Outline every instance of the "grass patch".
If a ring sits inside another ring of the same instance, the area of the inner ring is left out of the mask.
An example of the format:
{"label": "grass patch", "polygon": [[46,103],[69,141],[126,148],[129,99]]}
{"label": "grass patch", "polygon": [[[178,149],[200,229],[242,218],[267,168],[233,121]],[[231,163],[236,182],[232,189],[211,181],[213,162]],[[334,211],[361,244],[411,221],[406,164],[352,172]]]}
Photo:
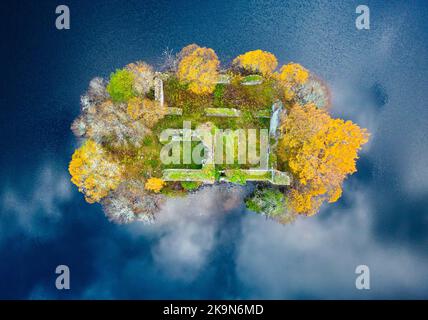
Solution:
{"label": "grass patch", "polygon": [[242,114],[241,113],[239,110],[232,108],[206,108],[205,110],[205,114],[208,116],[227,117],[238,117]]}
{"label": "grass patch", "polygon": [[185,181],[200,182],[211,183],[215,182],[215,177],[212,171],[202,169],[198,170],[186,169],[168,169],[163,171],[163,180],[168,181]]}
{"label": "grass patch", "polygon": [[260,110],[255,113],[255,116],[259,118],[269,118],[270,120],[271,115],[271,111],[270,109],[266,109],[264,110]]}

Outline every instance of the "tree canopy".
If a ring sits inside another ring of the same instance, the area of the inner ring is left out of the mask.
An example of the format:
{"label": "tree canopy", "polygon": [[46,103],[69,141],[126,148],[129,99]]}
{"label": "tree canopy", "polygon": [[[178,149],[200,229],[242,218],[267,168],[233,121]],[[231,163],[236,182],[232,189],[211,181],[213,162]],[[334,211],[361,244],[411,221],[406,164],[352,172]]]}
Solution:
{"label": "tree canopy", "polygon": [[134,87],[134,83],[135,75],[130,71],[126,69],[121,69],[111,74],[109,83],[107,87],[107,91],[114,102],[126,102],[135,95]]}
{"label": "tree canopy", "polygon": [[250,51],[238,56],[233,60],[232,64],[245,70],[252,72],[260,73],[266,75],[270,75],[276,68],[278,64],[276,57],[271,53],[266,51],[258,50]]}
{"label": "tree canopy", "polygon": [[127,108],[127,112],[130,117],[135,120],[141,120],[146,127],[151,128],[161,119],[166,115],[167,110],[165,106],[161,106],[158,102],[146,98],[136,97],[132,97],[128,102]]}
{"label": "tree canopy", "polygon": [[368,141],[368,132],[350,121],[345,121],[341,119],[333,119],[324,109],[318,109],[313,103],[304,106],[294,105],[280,127],[282,138],[279,142],[278,155],[297,181],[289,193],[289,206],[296,212],[310,215],[316,213],[324,201],[335,202],[340,198],[342,191],[342,184],[346,176],[356,171],[356,161],[360,147]]}
{"label": "tree canopy", "polygon": [[[293,221],[297,214],[311,215],[316,213],[324,202],[335,202],[340,198],[345,178],[356,171],[358,152],[368,140],[368,133],[350,121],[332,118],[327,111],[330,101],[330,94],[327,86],[322,80],[299,64],[291,62],[282,66],[280,70],[275,72],[278,62],[272,53],[260,50],[249,51],[235,58],[230,68],[219,73],[220,62],[214,50],[191,43],[176,54],[168,52],[165,71],[159,72],[143,61],[131,63],[111,74],[109,81],[98,77],[91,80],[88,89],[81,97],[81,112],[71,126],[73,133],[85,142],[73,154],[69,167],[71,180],[90,203],[99,202],[110,220],[120,223],[139,221],[152,222],[166,197],[182,195],[198,190],[200,186],[220,182],[243,186],[249,181],[256,186],[255,192],[246,200],[247,208],[283,223]],[[184,141],[183,121],[191,122],[192,131],[204,129],[212,134],[223,132],[224,149],[215,148],[224,154],[234,153],[233,161],[211,164],[206,145],[200,150],[198,136],[191,135],[190,148],[177,144],[175,150],[181,155],[190,150],[192,154],[191,162],[167,163],[160,158],[166,142],[159,138],[169,129],[174,129],[167,143]],[[259,167],[250,161],[239,163],[240,147],[248,144],[228,133],[237,130],[249,131],[254,129],[269,130],[274,119],[279,125],[268,141],[268,148],[262,148],[261,134],[252,142],[248,142],[260,159],[267,159],[267,166]],[[193,155],[204,153],[204,161],[194,161]],[[252,170],[260,170],[258,175]]]}
{"label": "tree canopy", "polygon": [[181,53],[179,54],[180,60],[178,66],[177,75],[180,81],[187,82],[189,85],[189,90],[194,93],[199,94],[208,94],[213,92],[218,78],[218,68],[220,63],[216,54],[213,49],[201,47],[193,44],[182,49]]}
{"label": "tree canopy", "polygon": [[143,61],[139,61],[137,62],[128,64],[125,69],[129,71],[134,75],[133,84],[133,90],[138,94],[143,95],[148,93],[154,86],[154,80],[155,74],[152,67],[148,64]]}
{"label": "tree canopy", "polygon": [[284,97],[287,101],[293,99],[296,93],[301,87],[301,86],[305,84],[309,77],[309,71],[299,64],[291,62],[281,67],[279,74],[277,74],[277,77],[284,90]]}
{"label": "tree canopy", "polygon": [[153,178],[148,179],[146,183],[145,184],[145,189],[148,190],[152,191],[156,193],[159,193],[165,185],[165,183],[162,179],[153,177]]}
{"label": "tree canopy", "polygon": [[271,217],[277,217],[285,213],[286,209],[285,204],[285,198],[283,193],[276,189],[266,188],[259,188],[254,192],[250,198],[247,198],[246,203],[248,209],[255,212]]}
{"label": "tree canopy", "polygon": [[91,140],[87,140],[81,147],[74,152],[72,159],[69,165],[69,172],[72,176],[71,181],[78,187],[80,192],[84,193],[86,200],[90,203],[98,202],[102,198],[106,196],[112,190],[116,189],[120,182],[121,181],[123,168],[116,162],[111,159],[101,146]]}

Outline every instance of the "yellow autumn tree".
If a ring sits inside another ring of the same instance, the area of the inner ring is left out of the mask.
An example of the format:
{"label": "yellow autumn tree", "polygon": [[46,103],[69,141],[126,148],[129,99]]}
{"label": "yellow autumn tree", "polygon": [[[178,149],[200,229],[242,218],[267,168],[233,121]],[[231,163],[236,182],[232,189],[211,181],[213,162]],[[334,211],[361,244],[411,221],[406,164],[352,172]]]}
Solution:
{"label": "yellow autumn tree", "polygon": [[165,185],[165,183],[162,179],[158,178],[150,178],[146,181],[145,185],[145,189],[148,190],[152,191],[156,193],[159,193]]}
{"label": "yellow autumn tree", "polygon": [[128,115],[134,120],[141,120],[146,127],[151,128],[161,119],[166,115],[167,109],[165,105],[161,106],[159,102],[145,98],[138,97],[134,97],[128,101],[127,110]]}
{"label": "yellow autumn tree", "polygon": [[276,74],[279,81],[282,86],[283,86],[284,90],[285,99],[290,100],[294,97],[296,92],[299,88],[301,86],[306,83],[309,77],[309,71],[299,64],[291,62],[281,67],[279,74]]}
{"label": "yellow autumn tree", "polygon": [[200,48],[200,46],[194,43],[189,45],[188,45],[181,49],[181,50],[178,54],[178,59],[180,62],[183,58],[188,56],[193,53],[196,49]]}
{"label": "yellow autumn tree", "polygon": [[272,53],[258,49],[259,50],[250,51],[240,55],[233,60],[232,64],[245,70],[252,72],[256,72],[260,73],[264,75],[270,75],[276,68],[278,64],[276,57]]}
{"label": "yellow autumn tree", "polygon": [[123,169],[120,165],[111,159],[101,146],[92,140],[87,140],[79,149],[75,150],[69,165],[69,172],[71,175],[71,180],[85,196],[86,201],[90,203],[98,202],[101,199],[108,195],[109,191],[116,189],[121,181],[122,173]]}
{"label": "yellow autumn tree", "polygon": [[200,47],[194,44],[192,44],[182,49],[182,50],[179,54],[180,60],[178,64],[177,76],[180,81],[189,83],[189,90],[197,94],[208,94],[213,92],[218,78],[218,68],[220,63],[216,54],[213,49]]}
{"label": "yellow autumn tree", "polygon": [[319,109],[313,103],[304,106],[294,105],[280,127],[282,134],[278,147],[278,157],[287,167],[293,175],[296,181],[288,196],[289,207],[295,212],[311,215],[316,213],[324,201],[335,202],[339,199],[342,193],[342,184],[347,175],[356,172],[356,160],[361,146],[367,142],[369,135],[366,130],[349,121],[331,118],[325,110]]}

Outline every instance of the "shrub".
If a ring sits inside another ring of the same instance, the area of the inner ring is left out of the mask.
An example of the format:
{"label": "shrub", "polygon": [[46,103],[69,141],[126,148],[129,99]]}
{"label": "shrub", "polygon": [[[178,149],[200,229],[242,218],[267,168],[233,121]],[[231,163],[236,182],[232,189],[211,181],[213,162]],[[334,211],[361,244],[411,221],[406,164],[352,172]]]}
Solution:
{"label": "shrub", "polygon": [[135,75],[131,71],[124,69],[121,70],[116,70],[116,72],[111,74],[109,83],[107,87],[107,91],[111,97],[114,102],[126,102],[132,97],[136,95],[133,88]]}
{"label": "shrub", "polygon": [[156,193],[159,193],[165,185],[165,183],[162,179],[158,178],[149,178],[145,184],[145,189],[148,190],[152,191]]}
{"label": "shrub", "polygon": [[148,192],[144,189],[144,184],[138,180],[130,180],[122,183],[117,189],[112,192],[105,198],[101,202],[105,213],[109,220],[118,223],[130,223],[134,221],[141,221],[145,223],[152,223],[155,219],[155,215],[161,208],[166,198],[161,194],[156,194]]}
{"label": "shrub", "polygon": [[127,111],[128,115],[134,120],[140,120],[146,127],[151,128],[161,119],[166,115],[167,111],[166,106],[161,106],[159,102],[148,99],[147,98],[143,99],[140,97],[132,97],[128,102]]}
{"label": "shrub", "polygon": [[257,213],[265,215],[271,217],[277,217],[285,213],[286,209],[285,204],[285,197],[283,193],[276,189],[266,188],[262,189],[257,189],[252,196],[245,201],[247,208],[248,209]]}

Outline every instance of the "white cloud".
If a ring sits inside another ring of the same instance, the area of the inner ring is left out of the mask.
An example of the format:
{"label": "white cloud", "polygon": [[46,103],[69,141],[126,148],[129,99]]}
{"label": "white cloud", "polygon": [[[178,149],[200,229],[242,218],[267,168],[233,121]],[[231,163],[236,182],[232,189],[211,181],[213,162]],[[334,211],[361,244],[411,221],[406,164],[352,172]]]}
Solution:
{"label": "white cloud", "polygon": [[[281,226],[271,221],[265,221],[256,216],[243,220],[243,235],[237,256],[236,272],[247,292],[244,298],[352,298],[393,297],[398,294],[411,294],[416,297],[426,295],[428,288],[427,258],[408,251],[396,243],[379,243],[372,233],[371,221],[376,212],[372,210],[370,191],[360,186],[345,191],[352,203],[350,209],[342,209],[330,204],[331,214],[327,217],[321,217],[328,212],[321,212],[318,216],[299,220],[293,225]],[[371,272],[372,290],[363,292],[355,289],[355,267],[361,264],[369,265]]]}
{"label": "white cloud", "polygon": [[428,135],[424,135],[419,134],[425,130],[417,127],[414,133],[415,134],[414,139],[403,141],[400,145],[400,151],[397,155],[398,166],[397,170],[404,190],[409,196],[425,196],[428,192]]}
{"label": "white cloud", "polygon": [[36,237],[40,239],[48,239],[54,236],[58,230],[52,228],[52,224],[58,223],[61,218],[61,211],[60,206],[71,199],[71,195],[70,182],[65,171],[59,170],[50,164],[45,164],[38,172],[34,181],[25,191],[19,190],[15,187],[4,187],[1,193],[1,215],[0,223],[1,237],[7,237],[22,233],[30,237]]}
{"label": "white cloud", "polygon": [[224,213],[231,206],[240,204],[242,196],[239,188],[233,188],[226,190],[222,190],[218,187],[209,187],[197,193],[193,194],[186,198],[171,200],[168,202],[166,207],[159,215],[159,219],[154,227],[160,236],[153,246],[152,251],[155,262],[162,271],[175,278],[192,279],[196,277],[201,269],[205,266],[209,256],[216,244],[217,239],[216,235]]}
{"label": "white cloud", "polygon": [[371,135],[370,141],[373,141],[375,137],[381,120],[380,111],[369,96],[369,89],[360,87],[357,91],[358,84],[348,80],[339,79],[330,85],[331,89],[334,93],[333,100],[333,113],[338,117],[351,120],[363,128],[367,128]]}
{"label": "white cloud", "polygon": [[[133,294],[139,296],[155,296],[166,297],[171,292],[178,294],[177,288],[182,285],[197,282],[199,276],[207,270],[210,260],[221,240],[221,231],[224,215],[242,204],[243,189],[238,187],[213,186],[205,188],[185,198],[177,198],[169,199],[164,208],[159,214],[155,224],[151,225],[145,225],[137,222],[126,226],[119,226],[118,234],[108,239],[99,238],[91,245],[99,251],[93,265],[100,272],[83,292],[82,297],[87,298],[132,298]],[[140,250],[130,257],[123,257],[124,246],[131,244]],[[119,260],[120,269],[116,267]],[[163,283],[162,289],[157,288]],[[194,297],[198,297],[197,291]]]}
{"label": "white cloud", "polygon": [[[295,224],[285,226],[248,212],[241,221],[241,232],[237,234],[235,253],[235,275],[238,279],[236,290],[239,298],[388,298],[400,296],[425,297],[428,290],[427,257],[410,251],[398,243],[381,243],[373,232],[372,223],[376,214],[372,205],[375,201],[373,191],[364,186],[348,182],[344,194],[349,206],[343,207],[338,204],[328,206],[317,216],[298,220]],[[221,187],[211,187],[192,195],[188,198],[170,200],[159,216],[157,224],[151,226],[136,224],[114,228],[115,233],[97,235],[89,244],[97,254],[92,262],[97,275],[85,288],[80,288],[78,297],[106,299],[140,297],[177,297],[180,286],[190,283],[196,284],[207,276],[211,257],[220,247],[220,231],[224,226],[222,217],[231,209],[242,204],[243,189],[228,190]],[[370,266],[372,290],[360,291],[355,288],[355,267],[361,264]],[[30,296],[36,298],[48,296],[41,286],[36,286]],[[123,253],[130,247],[138,248],[142,245],[142,249],[129,256]],[[201,292],[195,291],[195,297],[200,296]]]}

